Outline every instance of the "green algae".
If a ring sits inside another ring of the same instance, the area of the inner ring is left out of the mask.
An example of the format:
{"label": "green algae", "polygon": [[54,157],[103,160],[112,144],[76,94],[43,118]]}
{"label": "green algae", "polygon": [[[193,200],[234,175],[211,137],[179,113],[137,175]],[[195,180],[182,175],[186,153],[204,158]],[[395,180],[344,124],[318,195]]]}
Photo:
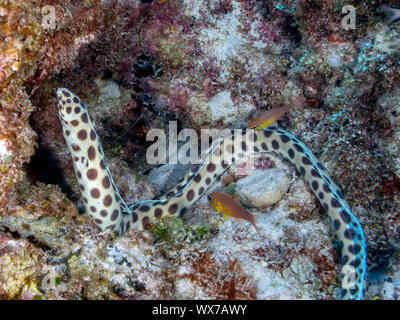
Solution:
{"label": "green algae", "polygon": [[186,225],[182,219],[178,217],[171,216],[163,218],[155,225],[153,230],[157,237],[157,242],[163,242],[169,247],[175,248],[180,247],[188,243],[192,244],[196,242],[202,242],[207,240],[211,236],[211,231],[206,226],[202,226],[195,228]]}

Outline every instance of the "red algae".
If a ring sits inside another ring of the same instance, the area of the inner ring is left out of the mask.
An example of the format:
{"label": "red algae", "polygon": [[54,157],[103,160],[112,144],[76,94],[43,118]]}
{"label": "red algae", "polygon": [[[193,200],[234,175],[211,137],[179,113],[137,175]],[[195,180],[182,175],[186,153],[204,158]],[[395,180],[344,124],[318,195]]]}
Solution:
{"label": "red algae", "polygon": [[250,280],[243,274],[242,267],[237,259],[230,261],[229,259],[227,266],[220,266],[216,268],[218,264],[216,260],[212,258],[209,254],[205,253],[193,262],[193,273],[185,274],[179,277],[180,279],[189,278],[192,282],[196,283],[203,288],[206,292],[208,291],[212,294],[214,299],[231,300],[239,299],[240,300],[246,299],[247,300],[256,298],[256,288],[252,285]]}

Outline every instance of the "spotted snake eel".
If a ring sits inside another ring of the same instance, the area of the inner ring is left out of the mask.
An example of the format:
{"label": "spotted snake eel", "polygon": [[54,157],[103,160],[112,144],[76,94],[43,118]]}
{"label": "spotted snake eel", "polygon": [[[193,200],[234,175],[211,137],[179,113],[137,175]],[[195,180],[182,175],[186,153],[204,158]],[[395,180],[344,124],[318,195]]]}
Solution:
{"label": "spotted snake eel", "polygon": [[364,234],[357,218],[353,215],[338,186],[333,182],[325,168],[305,145],[289,133],[276,127],[268,127],[259,131],[251,130],[234,130],[231,135],[221,138],[213,144],[199,163],[193,166],[177,186],[158,199],[142,201],[128,206],[118,192],[106,162],[95,124],[84,103],[68,89],[60,88],[57,92],[59,116],[62,125],[64,137],[73,160],[74,169],[86,211],[93,219],[95,224],[102,230],[109,228],[121,235],[128,229],[142,231],[154,220],[167,215],[181,215],[206,192],[211,183],[223,174],[233,162],[257,152],[274,152],[291,162],[305,179],[331,220],[340,245],[343,264],[340,277],[342,285],[341,299],[362,299],[366,270],[366,250]]}

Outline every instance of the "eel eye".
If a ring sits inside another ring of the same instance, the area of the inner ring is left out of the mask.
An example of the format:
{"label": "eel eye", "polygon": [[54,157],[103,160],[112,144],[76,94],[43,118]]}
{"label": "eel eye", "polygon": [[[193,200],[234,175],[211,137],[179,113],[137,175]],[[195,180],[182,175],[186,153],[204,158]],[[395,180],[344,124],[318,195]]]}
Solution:
{"label": "eel eye", "polygon": [[212,198],[211,195],[208,195],[207,197],[210,202]]}

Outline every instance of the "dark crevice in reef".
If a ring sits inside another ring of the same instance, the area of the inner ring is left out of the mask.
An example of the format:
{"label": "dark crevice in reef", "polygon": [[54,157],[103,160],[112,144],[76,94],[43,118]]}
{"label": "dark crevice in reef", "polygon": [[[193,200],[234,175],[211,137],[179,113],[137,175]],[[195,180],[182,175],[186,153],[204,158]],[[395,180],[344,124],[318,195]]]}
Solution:
{"label": "dark crevice in reef", "polygon": [[262,15],[263,18],[266,19],[270,17],[271,15],[271,9],[272,3],[271,5],[271,0],[257,0],[257,1],[259,4],[260,11]]}
{"label": "dark crevice in reef", "polygon": [[42,249],[42,250],[51,254],[55,254],[55,250],[42,242],[33,236],[31,235],[27,237],[23,237],[18,231],[14,231],[9,228],[6,226],[0,226],[0,232],[3,233],[9,237],[16,240],[22,239],[24,238],[37,248]]}
{"label": "dark crevice in reef", "polygon": [[156,63],[150,56],[145,54],[142,54],[137,57],[136,62],[133,66],[134,74],[137,78],[149,77],[158,77],[162,76],[163,72],[163,70],[162,66]]}
{"label": "dark crevice in reef", "polygon": [[[71,187],[66,182],[62,171],[58,165],[57,160],[54,154],[49,150],[44,147],[39,136],[38,139],[38,143],[39,147],[35,149],[35,154],[31,157],[31,161],[25,165],[25,170],[27,174],[28,179],[33,183],[38,182],[42,182],[46,184],[51,184],[59,186],[61,190],[71,201],[76,202],[77,200],[73,194]],[[34,129],[34,125],[30,124]]]}
{"label": "dark crevice in reef", "polygon": [[387,273],[388,269],[391,264],[390,262],[396,252],[395,249],[388,246],[375,245],[371,246],[367,246],[367,251],[369,254],[369,256],[376,257],[372,262],[368,269],[367,276],[370,281],[379,281],[383,277],[385,273]]}
{"label": "dark crevice in reef", "polygon": [[111,71],[113,70],[107,69],[106,68],[103,72],[102,77],[103,80],[110,79],[112,79],[113,72]]}
{"label": "dark crevice in reef", "polygon": [[284,17],[282,24],[282,29],[284,30],[288,37],[291,42],[292,42],[295,49],[299,47],[300,47],[302,39],[302,35],[294,18],[292,15],[288,15]]}

